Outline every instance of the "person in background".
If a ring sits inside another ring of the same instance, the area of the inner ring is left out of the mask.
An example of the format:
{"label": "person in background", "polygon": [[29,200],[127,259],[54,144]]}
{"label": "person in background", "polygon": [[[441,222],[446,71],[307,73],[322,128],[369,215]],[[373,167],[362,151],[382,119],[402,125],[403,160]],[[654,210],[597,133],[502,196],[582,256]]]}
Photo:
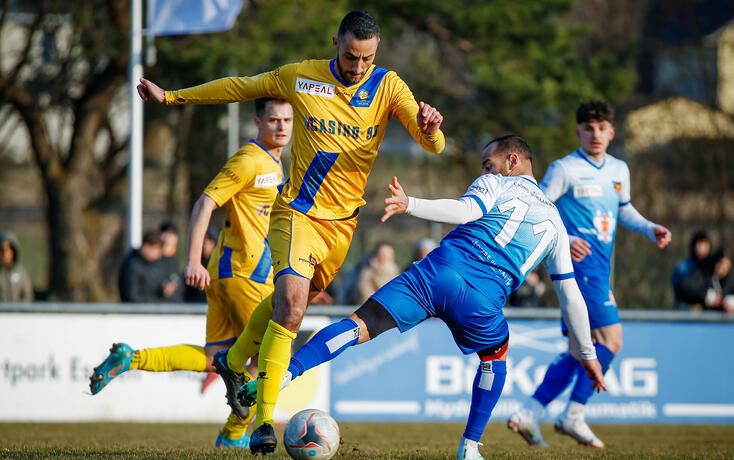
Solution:
{"label": "person in background", "polygon": [[711,262],[712,272],[709,285],[704,299],[704,306],[708,309],[720,310],[731,313],[734,312],[734,281],[731,276],[732,260],[727,250],[723,248],[713,254]]}
{"label": "person in background", "polygon": [[356,286],[357,290],[356,303],[362,304],[381,287],[397,276],[400,272],[395,262],[395,251],[393,245],[384,241],[378,243],[367,264],[359,274]]}
{"label": "person in background", "polygon": [[511,293],[508,299],[508,305],[515,307],[538,307],[542,306],[542,297],[546,290],[546,286],[541,279],[537,270],[530,272],[524,282],[518,288],[518,289]]}
{"label": "person in background", "polygon": [[179,237],[176,226],[171,221],[164,221],[159,228],[160,234],[162,256],[157,264],[165,283],[163,290],[163,295],[167,302],[179,302],[183,301],[183,288],[181,280],[181,272],[179,262],[176,256],[178,247]]}
{"label": "person in background", "polygon": [[118,282],[121,302],[160,302],[165,300],[164,294],[166,285],[160,274],[157,264],[161,257],[162,252],[160,238],[158,232],[148,231],[143,236],[141,247],[137,249],[131,249],[121,264]]}
{"label": "person in background", "polygon": [[672,284],[674,292],[676,308],[680,310],[701,309],[704,304],[704,298],[711,281],[711,241],[705,231],[699,230],[692,236],[689,246],[689,257],[678,262],[673,269]]}
{"label": "person in background", "polygon": [[31,302],[35,299],[30,278],[27,272],[19,262],[19,244],[14,234],[7,232],[0,232],[0,258],[2,262],[0,265],[0,302]]}

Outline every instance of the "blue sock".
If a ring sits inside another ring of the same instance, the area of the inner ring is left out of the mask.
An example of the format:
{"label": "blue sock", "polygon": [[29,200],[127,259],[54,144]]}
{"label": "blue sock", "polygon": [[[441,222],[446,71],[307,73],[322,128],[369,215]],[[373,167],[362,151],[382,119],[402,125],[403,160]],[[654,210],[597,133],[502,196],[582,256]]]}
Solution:
{"label": "blue sock", "polygon": [[471,407],[464,435],[465,438],[475,441],[479,441],[484,430],[489,420],[491,414],[502,392],[505,382],[507,373],[505,361],[486,361],[480,363],[473,384]]}
{"label": "blue sock", "polygon": [[542,382],[536,390],[533,397],[545,407],[554,399],[565,390],[565,389],[571,382],[580,364],[570,353],[566,352],[558,356],[547,368],[546,373]]}
{"label": "blue sock", "polygon": [[[587,376],[584,368],[580,366],[577,372],[578,378],[571,394],[570,400],[582,404],[586,404],[586,403],[592,395],[594,391],[592,388],[593,381]],[[615,355],[605,346],[599,343],[595,343],[597,358],[601,365],[602,373],[605,374],[609,367]]]}
{"label": "blue sock", "polygon": [[337,323],[332,324],[322,329],[304,345],[297,352],[291,359],[288,371],[291,372],[293,378],[300,376],[307,370],[332,359],[338,355],[348,347],[357,343],[359,338],[359,327],[352,319],[345,319]]}

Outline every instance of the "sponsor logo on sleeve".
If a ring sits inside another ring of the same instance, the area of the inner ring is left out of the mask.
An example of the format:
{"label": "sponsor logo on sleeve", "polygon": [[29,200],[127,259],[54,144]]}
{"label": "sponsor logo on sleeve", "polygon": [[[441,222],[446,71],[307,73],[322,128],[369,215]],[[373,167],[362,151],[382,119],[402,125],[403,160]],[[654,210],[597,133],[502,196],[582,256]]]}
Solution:
{"label": "sponsor logo on sleeve", "polygon": [[296,92],[305,93],[311,95],[319,96],[333,99],[335,91],[335,85],[303,78],[297,78],[295,86]]}
{"label": "sponsor logo on sleeve", "polygon": [[261,175],[257,175],[255,179],[255,187],[258,188],[276,186],[279,184],[278,173],[274,172],[267,174]]}

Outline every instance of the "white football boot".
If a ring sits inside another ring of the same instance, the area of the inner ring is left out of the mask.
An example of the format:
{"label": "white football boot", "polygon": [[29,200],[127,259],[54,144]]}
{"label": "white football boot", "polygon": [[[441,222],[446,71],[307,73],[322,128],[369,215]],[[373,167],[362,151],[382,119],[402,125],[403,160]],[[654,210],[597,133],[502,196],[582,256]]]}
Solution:
{"label": "white football boot", "polygon": [[485,460],[483,456],[479,453],[478,446],[483,444],[478,442],[466,439],[465,437],[462,437],[458,448],[457,455],[457,460]]}
{"label": "white football boot", "polygon": [[556,421],[554,425],[555,431],[560,434],[568,435],[576,440],[580,444],[600,449],[604,448],[604,444],[592,431],[584,419],[583,414],[575,415],[562,414]]}
{"label": "white football boot", "polygon": [[544,441],[535,416],[532,411],[523,408],[513,414],[507,422],[508,428],[514,432],[520,434],[527,443],[532,446],[549,447],[547,443]]}

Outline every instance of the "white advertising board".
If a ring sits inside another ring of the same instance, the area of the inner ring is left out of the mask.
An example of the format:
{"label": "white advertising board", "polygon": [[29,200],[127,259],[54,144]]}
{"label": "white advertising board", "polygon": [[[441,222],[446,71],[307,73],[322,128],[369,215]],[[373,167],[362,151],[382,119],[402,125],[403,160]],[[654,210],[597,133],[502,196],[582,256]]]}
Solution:
{"label": "white advertising board", "polygon": [[[205,374],[185,371],[154,373],[135,370],[122,374],[94,397],[89,391],[89,378],[94,367],[104,360],[113,342],[124,342],[136,349],[184,344],[202,345],[204,341],[205,319],[203,315],[1,313],[0,318],[0,421],[66,422],[97,421],[178,422],[223,422],[230,413],[224,397],[224,385],[219,378],[202,394],[201,384]],[[305,408],[329,409],[329,364],[310,370],[281,393],[276,411],[276,421],[286,421],[294,413]],[[330,323],[327,317],[305,317],[301,333],[317,330]]]}

